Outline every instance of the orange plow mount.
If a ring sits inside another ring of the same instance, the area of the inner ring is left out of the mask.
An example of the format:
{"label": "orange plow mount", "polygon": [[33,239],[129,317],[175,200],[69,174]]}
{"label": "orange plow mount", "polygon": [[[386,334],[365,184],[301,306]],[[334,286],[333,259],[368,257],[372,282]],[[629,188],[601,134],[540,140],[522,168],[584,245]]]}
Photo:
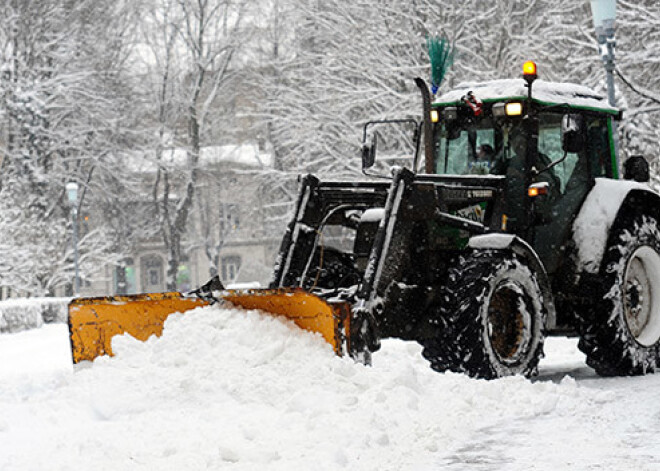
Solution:
{"label": "orange plow mount", "polygon": [[[203,299],[185,296],[177,292],[124,296],[74,299],[69,305],[69,329],[74,363],[86,360],[90,361],[101,355],[112,355],[111,340],[115,335],[127,333],[139,340],[145,341],[152,335],[161,336],[165,320],[171,313],[184,312],[211,303]],[[245,309],[256,309],[275,315],[286,317],[305,330],[319,333],[333,348],[339,356],[346,352],[350,314],[350,307],[348,303],[329,303],[314,295],[299,289],[278,289],[274,290],[223,290],[219,299]]]}

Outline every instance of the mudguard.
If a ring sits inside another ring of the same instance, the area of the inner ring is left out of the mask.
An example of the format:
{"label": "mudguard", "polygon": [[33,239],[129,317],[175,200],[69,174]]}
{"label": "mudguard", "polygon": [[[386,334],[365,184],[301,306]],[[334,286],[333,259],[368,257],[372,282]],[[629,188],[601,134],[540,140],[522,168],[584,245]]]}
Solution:
{"label": "mudguard", "polygon": [[544,304],[547,310],[546,328],[551,329],[556,326],[557,318],[551,286],[545,269],[540,259],[532,247],[525,241],[514,234],[494,233],[472,236],[467,244],[469,248],[477,250],[510,250],[522,257],[526,260],[537,275],[537,281],[541,289],[544,299]]}
{"label": "mudguard", "polygon": [[630,211],[647,211],[657,214],[660,209],[660,195],[654,191],[646,184],[630,181],[597,178],[595,185],[587,196],[573,224],[573,241],[576,247],[577,261],[577,273],[584,272],[592,274],[598,273],[606,248],[611,229],[619,218]]}

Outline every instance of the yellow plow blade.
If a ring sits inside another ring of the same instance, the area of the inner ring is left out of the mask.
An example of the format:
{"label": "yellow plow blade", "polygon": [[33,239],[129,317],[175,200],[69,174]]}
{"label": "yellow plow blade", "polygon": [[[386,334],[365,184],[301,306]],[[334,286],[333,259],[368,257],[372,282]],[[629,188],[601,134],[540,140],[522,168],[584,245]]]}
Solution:
{"label": "yellow plow blade", "polygon": [[283,316],[293,321],[297,326],[308,331],[320,333],[325,340],[330,344],[338,355],[343,355],[343,343],[348,334],[350,314],[350,307],[348,303],[329,303],[322,299],[301,289],[274,289],[272,290],[247,290],[225,291],[222,296],[224,300],[246,309],[257,309],[273,314]]}
{"label": "yellow plow blade", "polygon": [[[170,314],[185,311],[210,304],[202,299],[186,297],[177,292],[138,295],[75,299],[69,305],[69,329],[74,363],[95,358],[105,354],[112,355],[111,340],[113,336],[126,333],[142,341],[146,340],[152,335],[161,336],[164,322]],[[239,290],[222,292],[222,299],[245,309],[256,309],[288,318],[300,327],[306,330],[320,333],[325,340],[332,345],[337,355],[342,355],[344,342],[348,334],[350,308],[347,303],[329,303],[318,297],[299,289],[278,289],[276,290]]]}
{"label": "yellow plow blade", "polygon": [[171,313],[182,312],[198,307],[210,304],[200,299],[188,298],[177,292],[170,292],[124,296],[74,299],[69,305],[69,329],[74,363],[95,358],[105,354],[112,355],[111,340],[115,335],[127,333],[139,340],[145,341],[152,335],[161,336],[165,320]]}

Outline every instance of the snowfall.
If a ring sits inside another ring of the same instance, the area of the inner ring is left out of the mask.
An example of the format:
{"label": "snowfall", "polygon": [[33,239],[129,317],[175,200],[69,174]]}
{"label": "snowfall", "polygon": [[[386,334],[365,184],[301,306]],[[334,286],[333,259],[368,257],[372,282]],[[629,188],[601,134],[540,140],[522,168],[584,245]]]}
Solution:
{"label": "snowfall", "polygon": [[67,324],[55,323],[20,332],[0,334],[0,470],[354,470],[660,470],[660,374],[625,378],[600,378],[587,367],[574,339],[548,338],[539,376],[531,381],[517,376],[493,381],[474,380],[459,374],[433,372],[421,355],[418,344],[387,340],[370,368],[336,356],[320,336],[300,330],[290,322],[257,312],[211,306],[169,316],[162,337],[140,342],[125,334],[112,340],[116,357],[101,357],[93,362],[72,366]]}

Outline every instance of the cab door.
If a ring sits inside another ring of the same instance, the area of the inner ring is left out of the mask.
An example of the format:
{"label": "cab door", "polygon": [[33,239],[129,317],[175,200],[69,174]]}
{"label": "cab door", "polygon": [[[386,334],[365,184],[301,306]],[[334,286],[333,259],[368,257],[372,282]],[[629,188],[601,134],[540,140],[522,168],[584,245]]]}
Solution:
{"label": "cab door", "polygon": [[[560,268],[561,262],[566,259],[566,249],[572,235],[572,225],[588,193],[594,185],[594,177],[605,176],[606,166],[602,165],[602,155],[608,146],[607,133],[607,118],[585,116],[582,120],[582,131],[585,144],[579,152],[567,154],[565,159],[546,172],[551,172],[550,178],[557,182],[554,195],[542,196],[536,201],[536,213],[533,242],[534,247],[545,266],[548,273],[552,275]],[[561,160],[564,155],[561,140],[561,114],[548,114],[541,117],[539,129],[538,147],[540,166],[546,166],[550,163]],[[540,198],[547,198],[544,208],[544,202]]]}

